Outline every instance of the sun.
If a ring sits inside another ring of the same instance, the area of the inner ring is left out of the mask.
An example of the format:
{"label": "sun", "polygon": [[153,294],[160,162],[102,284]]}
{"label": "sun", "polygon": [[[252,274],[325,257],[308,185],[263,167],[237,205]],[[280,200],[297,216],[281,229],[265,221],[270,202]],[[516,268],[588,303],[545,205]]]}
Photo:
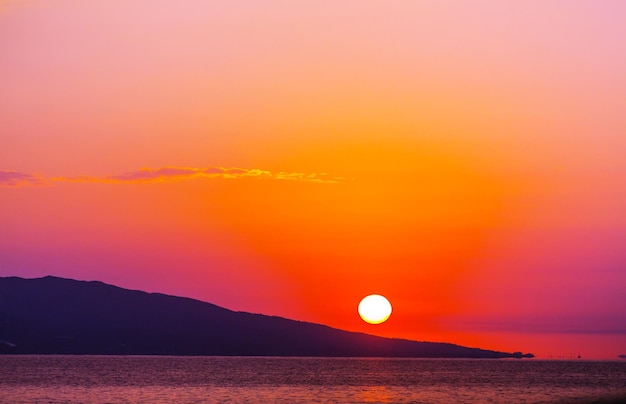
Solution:
{"label": "sun", "polygon": [[390,316],[392,312],[392,307],[388,299],[383,296],[375,294],[373,294],[363,298],[358,306],[358,312],[361,318],[366,322],[372,324],[379,324],[385,322]]}

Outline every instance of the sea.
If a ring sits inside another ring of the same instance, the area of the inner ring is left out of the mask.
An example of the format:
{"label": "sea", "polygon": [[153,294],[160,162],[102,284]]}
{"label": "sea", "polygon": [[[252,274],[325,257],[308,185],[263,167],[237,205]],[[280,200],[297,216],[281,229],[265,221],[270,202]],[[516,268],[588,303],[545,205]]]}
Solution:
{"label": "sea", "polygon": [[626,402],[626,361],[548,360],[526,359],[409,359],[363,358],[228,357],[124,356],[0,355],[0,402],[5,403],[393,403],[615,403]]}

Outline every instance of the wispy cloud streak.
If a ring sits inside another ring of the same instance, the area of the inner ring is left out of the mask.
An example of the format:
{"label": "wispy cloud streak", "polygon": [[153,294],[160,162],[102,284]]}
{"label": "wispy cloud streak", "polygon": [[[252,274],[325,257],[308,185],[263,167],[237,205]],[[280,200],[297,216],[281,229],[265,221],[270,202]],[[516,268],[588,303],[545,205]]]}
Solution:
{"label": "wispy cloud streak", "polygon": [[247,178],[251,177],[271,179],[275,177],[271,172],[258,169],[230,168],[216,167],[203,168],[182,167],[163,167],[155,169],[147,168],[143,168],[137,171],[129,172],[123,174],[104,177],[104,180],[110,182],[159,182],[181,180],[196,178]]}
{"label": "wispy cloud streak", "polygon": [[0,186],[9,187],[14,187],[34,185],[42,185],[44,181],[39,176],[31,174],[23,173],[17,171],[11,170],[0,170]]}
{"label": "wispy cloud streak", "polygon": [[158,168],[143,168],[138,170],[115,175],[109,175],[100,177],[94,176],[54,177],[47,178],[6,170],[0,172],[0,185],[8,186],[33,185],[54,182],[79,182],[102,183],[140,183],[173,182],[203,178],[240,179],[256,179],[321,183],[337,183],[347,180],[347,178],[324,173],[276,172],[253,168],[244,168],[206,167],[208,168],[166,166]]}

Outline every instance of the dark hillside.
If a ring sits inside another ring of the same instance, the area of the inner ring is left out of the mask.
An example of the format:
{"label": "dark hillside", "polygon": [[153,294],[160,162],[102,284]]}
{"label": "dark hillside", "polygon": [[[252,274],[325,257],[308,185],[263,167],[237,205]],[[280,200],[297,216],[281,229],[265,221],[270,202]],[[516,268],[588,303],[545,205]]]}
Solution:
{"label": "dark hillside", "polygon": [[48,276],[36,279],[25,279],[14,277],[0,278],[0,353],[41,354],[130,354],[306,356],[350,356],[458,358],[512,358],[514,354],[463,347],[451,344],[422,342],[384,338],[339,330],[322,325],[256,314],[231,311],[212,304],[191,299],[124,289],[99,282],[86,282]]}

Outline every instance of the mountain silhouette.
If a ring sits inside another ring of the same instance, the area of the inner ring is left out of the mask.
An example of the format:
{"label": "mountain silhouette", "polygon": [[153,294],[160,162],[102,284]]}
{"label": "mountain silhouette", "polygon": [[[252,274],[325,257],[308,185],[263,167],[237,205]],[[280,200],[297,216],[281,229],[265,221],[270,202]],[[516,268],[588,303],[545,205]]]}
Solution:
{"label": "mountain silhouette", "polygon": [[497,358],[520,357],[521,353],[506,353],[466,347],[445,343],[420,342],[386,338],[341,330],[322,325],[257,314],[233,311],[208,303],[192,299],[125,289],[95,281],[87,282],[48,276],[35,279],[12,277],[0,278],[0,353],[31,354],[123,354],[253,356],[322,356],[377,357],[472,358]]}

